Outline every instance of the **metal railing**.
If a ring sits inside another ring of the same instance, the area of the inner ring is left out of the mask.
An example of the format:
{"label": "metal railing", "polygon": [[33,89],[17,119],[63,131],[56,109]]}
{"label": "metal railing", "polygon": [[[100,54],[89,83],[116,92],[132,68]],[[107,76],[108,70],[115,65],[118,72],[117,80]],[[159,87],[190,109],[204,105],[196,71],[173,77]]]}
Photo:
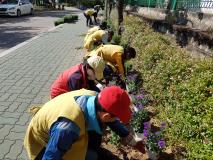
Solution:
{"label": "metal railing", "polygon": [[[176,7],[176,9],[180,8],[189,9],[206,8],[212,8],[213,10],[213,1],[206,1],[194,0],[188,1],[185,0],[181,1],[177,1],[175,9]],[[174,10],[174,7],[173,8]]]}
{"label": "metal railing", "polygon": [[169,0],[171,1],[167,0],[125,0],[124,2],[129,5],[136,6],[146,7],[159,8],[169,8],[173,10],[180,9],[180,8],[189,9],[206,8],[213,9],[213,0]]}

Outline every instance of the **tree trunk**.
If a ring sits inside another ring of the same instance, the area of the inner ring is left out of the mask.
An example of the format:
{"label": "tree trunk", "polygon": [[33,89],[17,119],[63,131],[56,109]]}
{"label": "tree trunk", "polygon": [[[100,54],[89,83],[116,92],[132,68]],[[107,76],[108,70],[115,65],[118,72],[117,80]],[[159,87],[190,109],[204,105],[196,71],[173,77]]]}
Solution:
{"label": "tree trunk", "polygon": [[105,0],[105,19],[107,22],[108,16],[108,0]]}
{"label": "tree trunk", "polygon": [[121,28],[122,26],[121,25],[123,21],[123,7],[124,1],[122,0],[118,0],[117,3],[118,17],[118,35],[121,35]]}

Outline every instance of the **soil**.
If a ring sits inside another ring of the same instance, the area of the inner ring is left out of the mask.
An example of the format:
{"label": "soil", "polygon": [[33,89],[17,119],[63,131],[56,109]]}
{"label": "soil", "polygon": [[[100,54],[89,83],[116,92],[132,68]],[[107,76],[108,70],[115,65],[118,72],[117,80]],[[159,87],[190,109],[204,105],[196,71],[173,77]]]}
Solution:
{"label": "soil", "polygon": [[[110,143],[110,133],[106,131],[104,138],[103,137],[102,147],[110,152],[110,154],[114,155],[115,157],[112,158],[112,160],[149,160],[149,158],[145,150],[145,153],[142,153],[139,151],[130,146],[122,144],[121,143],[117,146]],[[167,149],[159,156],[159,160],[174,160],[174,151],[171,150],[171,149]],[[156,114],[156,110],[155,108],[151,106],[147,106],[146,109],[151,113],[149,114],[154,115]],[[141,147],[145,149],[142,143],[142,145]]]}
{"label": "soil", "polygon": [[[149,160],[147,153],[144,154],[133,148],[129,146],[125,146],[121,144],[120,146],[116,146],[112,144],[109,143],[106,137],[105,138],[106,142],[104,142],[102,143],[102,147],[111,152],[111,154],[115,155],[117,157],[112,159],[113,160]],[[167,149],[159,156],[158,160],[175,160],[174,155],[171,150],[172,149]]]}

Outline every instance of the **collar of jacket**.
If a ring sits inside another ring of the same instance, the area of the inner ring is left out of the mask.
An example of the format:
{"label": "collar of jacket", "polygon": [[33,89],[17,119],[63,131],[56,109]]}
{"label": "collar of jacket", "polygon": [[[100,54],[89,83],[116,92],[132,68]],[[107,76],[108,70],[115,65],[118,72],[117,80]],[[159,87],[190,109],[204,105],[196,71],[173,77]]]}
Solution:
{"label": "collar of jacket", "polygon": [[78,103],[82,110],[84,114],[87,126],[87,131],[94,131],[98,133],[98,134],[102,134],[102,133],[97,117],[95,106],[95,96],[81,96],[76,98],[76,102]]}

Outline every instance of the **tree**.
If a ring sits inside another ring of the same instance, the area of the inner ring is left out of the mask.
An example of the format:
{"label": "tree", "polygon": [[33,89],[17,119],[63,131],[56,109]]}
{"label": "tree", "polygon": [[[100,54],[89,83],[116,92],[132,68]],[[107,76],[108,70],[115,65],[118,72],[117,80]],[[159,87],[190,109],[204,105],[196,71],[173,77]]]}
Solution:
{"label": "tree", "polygon": [[117,0],[117,4],[118,16],[118,35],[121,35],[121,29],[122,25],[121,27],[123,20],[123,10],[124,0]]}

